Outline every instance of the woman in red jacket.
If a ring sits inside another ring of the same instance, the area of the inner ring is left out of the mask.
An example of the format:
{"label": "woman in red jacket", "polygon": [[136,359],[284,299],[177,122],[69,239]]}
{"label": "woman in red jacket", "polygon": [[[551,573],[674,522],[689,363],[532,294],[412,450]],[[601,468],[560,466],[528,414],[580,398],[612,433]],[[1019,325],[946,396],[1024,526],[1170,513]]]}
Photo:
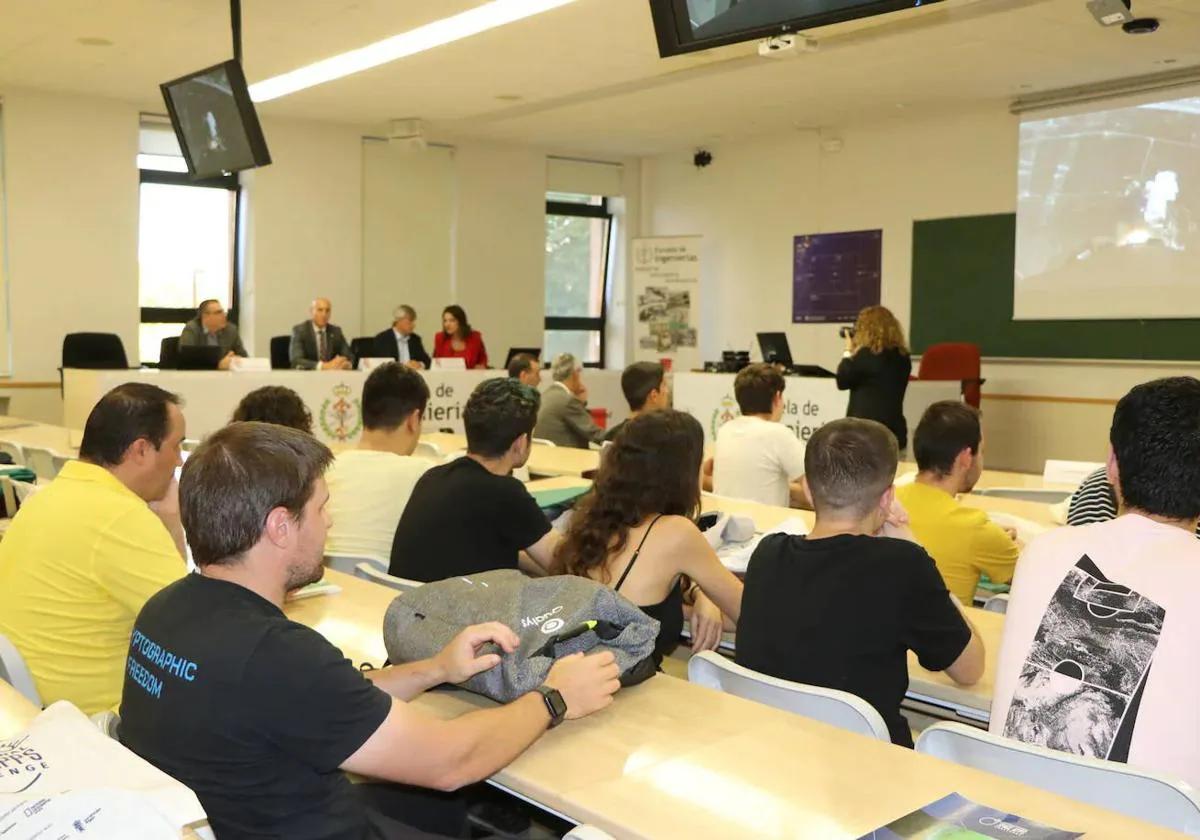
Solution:
{"label": "woman in red jacket", "polygon": [[488,365],[487,351],[480,332],[472,328],[462,307],[450,304],[443,312],[443,331],[435,335],[434,358],[463,358],[467,369],[486,369]]}

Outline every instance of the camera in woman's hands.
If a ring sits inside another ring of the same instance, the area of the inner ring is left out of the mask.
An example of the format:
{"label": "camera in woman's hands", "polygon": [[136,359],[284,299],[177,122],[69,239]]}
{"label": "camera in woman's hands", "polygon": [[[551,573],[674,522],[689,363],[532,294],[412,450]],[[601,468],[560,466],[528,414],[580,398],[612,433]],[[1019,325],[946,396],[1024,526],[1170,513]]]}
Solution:
{"label": "camera in woman's hands", "polygon": [[855,335],[855,328],[852,326],[844,326],[840,328],[839,333],[840,337],[844,339],[853,339]]}

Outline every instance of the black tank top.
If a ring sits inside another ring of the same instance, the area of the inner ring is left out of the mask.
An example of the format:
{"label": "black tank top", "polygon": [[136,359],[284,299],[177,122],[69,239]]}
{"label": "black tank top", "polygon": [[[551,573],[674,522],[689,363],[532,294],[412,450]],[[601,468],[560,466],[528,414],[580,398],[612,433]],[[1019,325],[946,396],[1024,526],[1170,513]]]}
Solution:
{"label": "black tank top", "polygon": [[[676,577],[665,600],[653,605],[638,605],[641,610],[651,618],[660,622],[660,628],[653,655],[656,665],[661,665],[662,659],[667,656],[678,646],[684,625],[683,594],[679,586],[679,578]],[[637,560],[650,532],[662,515],[658,515],[650,524],[630,559],[613,590],[619,591]]]}

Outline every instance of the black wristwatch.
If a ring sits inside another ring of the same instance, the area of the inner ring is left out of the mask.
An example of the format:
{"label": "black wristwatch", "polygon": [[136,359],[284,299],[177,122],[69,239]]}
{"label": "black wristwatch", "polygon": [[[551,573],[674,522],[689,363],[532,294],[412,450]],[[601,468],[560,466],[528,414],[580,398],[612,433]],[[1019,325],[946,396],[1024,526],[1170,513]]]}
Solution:
{"label": "black wristwatch", "polygon": [[567,705],[560,692],[543,685],[534,689],[541,695],[546,708],[550,716],[549,728],[554,728],[564,721],[567,711]]}

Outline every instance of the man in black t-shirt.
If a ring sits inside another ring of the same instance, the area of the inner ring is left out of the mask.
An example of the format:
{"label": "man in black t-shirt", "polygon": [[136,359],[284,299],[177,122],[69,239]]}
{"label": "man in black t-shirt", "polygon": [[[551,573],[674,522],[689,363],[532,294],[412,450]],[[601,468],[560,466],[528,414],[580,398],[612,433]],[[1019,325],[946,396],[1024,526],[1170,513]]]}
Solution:
{"label": "man in black t-shirt", "polygon": [[463,409],[468,455],[426,472],[416,483],[395,532],[388,571],[394,576],[425,582],[469,575],[495,569],[520,568],[539,576],[548,572],[559,537],[525,486],[510,473],[527,462],[540,402],[537,391],[514,380],[501,378],[480,383]]}
{"label": "man in black t-shirt", "polygon": [[916,543],[881,535],[891,514],[898,457],[896,438],[887,428],[875,421],[846,418],[823,425],[809,440],[805,457],[805,490],[815,507],[817,521],[808,537],[773,535],[762,539],[749,562],[737,632],[737,661],[746,667],[777,678],[850,692],[870,703],[885,720],[894,744],[912,747],[911,731],[899,708],[908,688],[907,651],[912,649],[925,669],[945,672],[959,684],[971,685],[983,677],[984,651],[978,635],[952,599],[931,557]]}
{"label": "man in black t-shirt", "polygon": [[323,577],[322,552],[329,523],[324,472],[333,457],[324,445],[300,431],[259,423],[235,423],[211,435],[189,458],[180,479],[180,511],[198,572],[159,591],[140,611],[132,634],[121,707],[120,737],[124,745],[196,792],[220,840],[356,840],[428,837],[371,811],[342,772],[347,770],[380,780],[448,790],[484,779],[518,756],[553,722],[584,715],[610,704],[619,673],[610,653],[566,659],[553,666],[542,688],[510,704],[443,721],[420,712],[406,702],[435,685],[458,682],[500,663],[502,653],[480,653],[484,646],[513,651],[518,637],[498,622],[469,628],[433,659],[361,673],[319,632],[289,620],[281,610],[287,593]]}

